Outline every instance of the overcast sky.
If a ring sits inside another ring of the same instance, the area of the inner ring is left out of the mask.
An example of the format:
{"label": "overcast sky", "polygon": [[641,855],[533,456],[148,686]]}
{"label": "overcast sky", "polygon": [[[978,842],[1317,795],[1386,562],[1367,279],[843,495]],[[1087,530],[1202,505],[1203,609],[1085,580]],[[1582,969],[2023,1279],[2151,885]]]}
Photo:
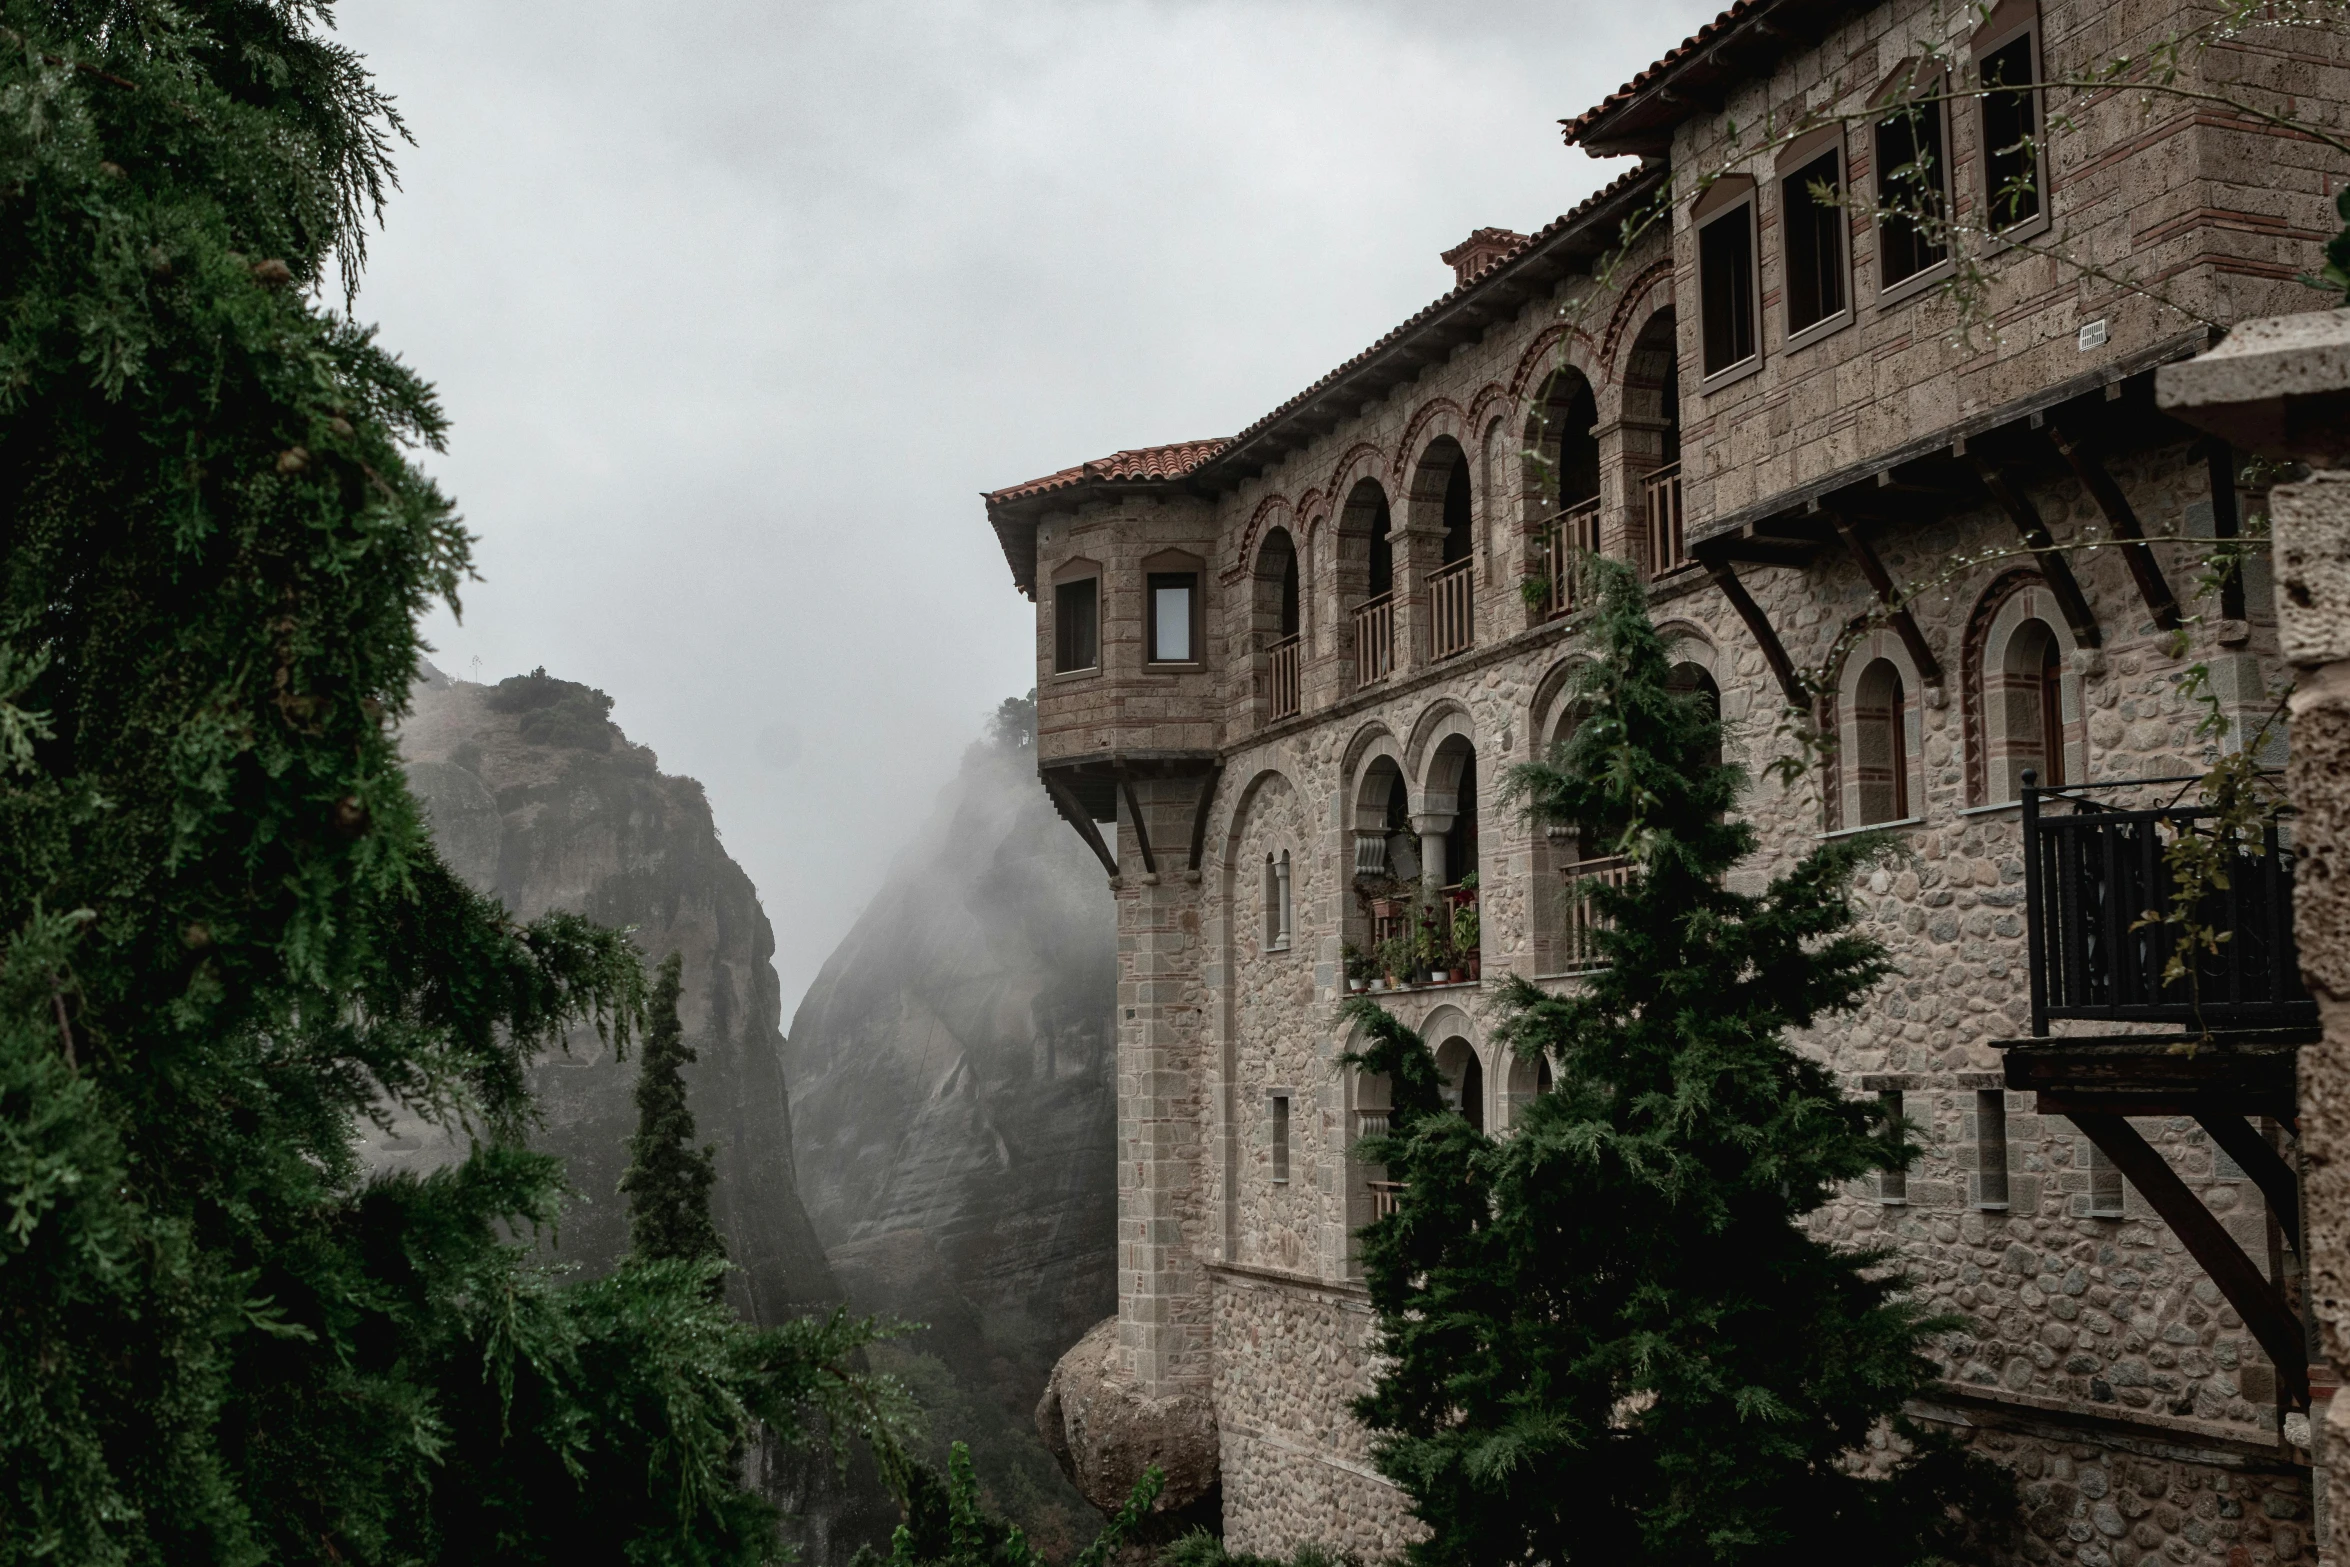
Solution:
{"label": "overcast sky", "polygon": [[1532,229],[1620,170],[1562,148],[1556,128],[1695,29],[1707,5],[1412,0],[666,0],[342,0],[340,27],[398,99],[415,135],[357,307],[441,391],[456,428],[437,469],[478,535],[479,582],[427,628],[444,670],[490,681],[537,666],[606,689],[628,734],[707,786],[725,842],[753,877],[777,931],[786,1016],[997,701],[1033,685],[1032,622],[985,521],[978,493],[1125,447],[1234,433],[1450,286],[1437,254],[1482,224]]}

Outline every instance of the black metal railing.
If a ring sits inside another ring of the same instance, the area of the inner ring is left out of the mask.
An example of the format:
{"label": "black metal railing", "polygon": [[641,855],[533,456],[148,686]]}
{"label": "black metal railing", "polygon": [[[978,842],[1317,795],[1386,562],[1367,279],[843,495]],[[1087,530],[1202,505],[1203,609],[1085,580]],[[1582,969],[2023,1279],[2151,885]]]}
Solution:
{"label": "black metal railing", "polygon": [[[2192,924],[2223,936],[2215,951],[2199,950],[2173,916],[2178,884],[2165,850],[2182,834],[2212,833],[2212,810],[2177,800],[2140,809],[2123,809],[2090,796],[2123,789],[2146,790],[2198,781],[2175,778],[2021,790],[2033,1034],[2045,1037],[2051,1018],[2175,1024],[2198,1030],[2267,1027],[2314,1021],[2317,1009],[2301,983],[2292,925],[2293,850],[2277,820],[2267,822],[2256,845],[2242,843],[2223,859],[2226,886],[2208,891],[2192,909]],[[2192,957],[2177,976],[2166,976],[2175,954]]]}

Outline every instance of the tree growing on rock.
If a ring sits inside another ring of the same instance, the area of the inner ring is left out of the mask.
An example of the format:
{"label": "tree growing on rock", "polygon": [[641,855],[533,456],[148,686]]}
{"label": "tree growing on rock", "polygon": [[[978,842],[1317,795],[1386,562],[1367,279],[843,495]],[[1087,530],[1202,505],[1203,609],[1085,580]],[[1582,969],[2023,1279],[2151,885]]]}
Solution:
{"label": "tree growing on rock", "polygon": [[694,1146],[695,1123],[686,1099],[682,1068],[698,1058],[685,1042],[679,1012],[682,959],[675,951],[663,961],[653,987],[635,1094],[639,1125],[629,1144],[631,1161],[619,1184],[627,1200],[632,1253],[636,1258],[690,1261],[724,1257],[723,1247],[711,1217],[709,1196],[716,1180],[713,1148]]}
{"label": "tree growing on rock", "polygon": [[[752,1563],[772,1554],[772,1514],[736,1478],[754,1418],[796,1426],[808,1405],[887,1432],[888,1392],[848,1370],[869,1330],[840,1318],[757,1332],[706,1297],[715,1262],[661,1262],[570,1285],[536,1267],[526,1238],[558,1215],[562,1169],[529,1147],[528,1062],[589,1021],[623,1044],[643,1009],[643,971],[624,935],[561,912],[524,924],[450,874],[431,849],[390,738],[418,664],[417,616],[468,576],[470,538],[415,460],[445,429],[431,388],[319,295],[356,269],[401,123],[359,59],[326,36],[326,0],[0,0],[0,712],[0,1559],[94,1564]],[[370,1177],[359,1139],[391,1106],[472,1136],[470,1156],[431,1176]]]}
{"label": "tree growing on rock", "polygon": [[1368,1229],[1363,1246],[1385,1368],[1357,1412],[1378,1433],[1377,1464],[1406,1491],[1431,1535],[1411,1551],[1419,1563],[1908,1564],[1961,1555],[2014,1512],[2002,1473],[1903,1421],[1902,1406],[1937,1374],[1928,1343],[1949,1326],[1914,1304],[1890,1253],[1836,1248],[1807,1223],[1843,1186],[1911,1159],[1902,1124],[1844,1096],[1827,1070],[1789,1046],[1788,1035],[1854,1006],[1888,971],[1883,949],[1852,931],[1846,888],[1873,848],[1850,838],[1825,844],[1757,894],[1731,892],[1724,875],[1755,850],[1755,830],[1728,814],[1743,785],[1738,769],[1718,764],[1718,723],[1701,699],[1675,691],[1638,582],[1627,568],[1598,561],[1602,597],[1588,632],[1596,646],[1571,695],[1587,715],[1560,751],[1514,770],[1506,783],[1537,817],[1599,835],[1636,866],[1625,886],[1591,890],[1605,968],[1559,997],[1517,980],[1501,995],[1499,1039],[1526,1059],[1547,1059],[1554,1083],[1496,1140],[1444,1108],[1435,1060],[1419,1039],[1367,999],[1350,1007],[1369,1037],[1355,1062],[1391,1079],[1391,1133],[1365,1150],[1403,1185],[1396,1212]]}

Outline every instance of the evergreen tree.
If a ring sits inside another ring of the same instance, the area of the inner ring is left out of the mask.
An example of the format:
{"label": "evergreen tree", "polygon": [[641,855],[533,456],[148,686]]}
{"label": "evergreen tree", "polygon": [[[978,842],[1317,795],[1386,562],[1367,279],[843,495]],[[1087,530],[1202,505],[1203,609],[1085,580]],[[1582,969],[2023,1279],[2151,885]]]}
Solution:
{"label": "evergreen tree", "polygon": [[[1403,1184],[1397,1211],[1365,1231],[1364,1250],[1385,1368],[1357,1412],[1378,1433],[1377,1460],[1433,1531],[1412,1558],[1445,1567],[1506,1563],[1916,1563],[1967,1551],[1970,1527],[1997,1529],[2012,1512],[2003,1474],[1902,1421],[1901,1406],[1937,1373],[1926,1346],[1951,1325],[1920,1312],[1888,1252],[1837,1249],[1806,1224],[1841,1187],[1911,1158],[1903,1127],[1873,1104],[1845,1099],[1828,1070],[1788,1046],[1787,1035],[1854,1006],[1888,971],[1881,947],[1851,932],[1846,887],[1875,848],[1849,838],[1824,844],[1757,895],[1731,892],[1723,875],[1756,849],[1755,830],[1730,814],[1743,785],[1737,769],[1715,763],[1718,725],[1702,699],[1675,691],[1636,577],[1603,561],[1593,652],[1568,695],[1587,715],[1559,752],[1513,770],[1506,784],[1537,818],[1598,833],[1636,866],[1626,886],[1591,893],[1607,967],[1558,998],[1517,980],[1501,995],[1499,1038],[1524,1059],[1548,1058],[1554,1081],[1497,1141],[1443,1109],[1436,1063],[1422,1042],[1367,1000],[1350,1007],[1370,1037],[1356,1064],[1392,1080],[1391,1134],[1365,1150]],[[1863,1464],[1878,1429],[1897,1434],[1900,1457]]]}
{"label": "evergreen tree", "polygon": [[[1019,1527],[985,1510],[966,1443],[955,1442],[950,1447],[948,1473],[943,1480],[928,1466],[912,1462],[894,1470],[890,1478],[901,1497],[906,1520],[894,1531],[891,1554],[884,1558],[867,1546],[859,1549],[850,1567],[1047,1567],[1047,1560],[1030,1544]],[[1162,1471],[1148,1466],[1119,1511],[1075,1558],[1072,1567],[1104,1567],[1140,1526],[1164,1485]]]}
{"label": "evergreen tree", "polygon": [[[756,1333],[705,1298],[714,1263],[661,1263],[575,1286],[534,1271],[525,1240],[556,1215],[561,1169],[528,1149],[527,1063],[589,1019],[623,1043],[644,999],[641,967],[623,936],[561,913],[522,926],[440,865],[405,787],[391,736],[419,659],[416,616],[466,578],[469,538],[413,458],[444,429],[431,389],[319,297],[332,274],[354,275],[400,123],[357,59],[326,37],[327,0],[0,0],[0,932],[0,1562],[219,1564],[754,1561],[769,1551],[772,1520],[734,1479],[749,1422],[821,1405],[850,1423],[886,1421],[889,1392],[844,1373],[866,1330],[840,1319]],[[369,1180],[356,1151],[369,1116],[398,1106],[474,1135],[472,1156],[432,1177]]]}
{"label": "evergreen tree", "polygon": [[694,1149],[695,1123],[687,1103],[681,1068],[698,1057],[685,1042],[678,1013],[682,957],[674,952],[662,963],[652,993],[635,1094],[639,1125],[630,1142],[631,1161],[619,1184],[628,1201],[632,1253],[639,1259],[723,1259],[723,1248],[710,1214],[709,1197],[715,1180],[714,1148]]}

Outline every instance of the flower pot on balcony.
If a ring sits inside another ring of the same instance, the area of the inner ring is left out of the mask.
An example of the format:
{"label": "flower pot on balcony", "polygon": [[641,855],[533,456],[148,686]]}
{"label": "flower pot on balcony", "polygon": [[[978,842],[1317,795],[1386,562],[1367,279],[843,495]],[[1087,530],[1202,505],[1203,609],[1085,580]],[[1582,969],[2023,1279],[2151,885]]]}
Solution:
{"label": "flower pot on balcony", "polygon": [[1404,900],[1392,898],[1373,898],[1370,902],[1374,917],[1380,920],[1390,920],[1399,918],[1405,913],[1407,905]]}
{"label": "flower pot on balcony", "polygon": [[1466,961],[1466,979],[1471,982],[1478,982],[1481,978],[1481,958],[1473,956]]}
{"label": "flower pot on balcony", "polygon": [[1361,993],[1365,988],[1365,981],[1350,977],[1347,981],[1347,986],[1350,993]]}

